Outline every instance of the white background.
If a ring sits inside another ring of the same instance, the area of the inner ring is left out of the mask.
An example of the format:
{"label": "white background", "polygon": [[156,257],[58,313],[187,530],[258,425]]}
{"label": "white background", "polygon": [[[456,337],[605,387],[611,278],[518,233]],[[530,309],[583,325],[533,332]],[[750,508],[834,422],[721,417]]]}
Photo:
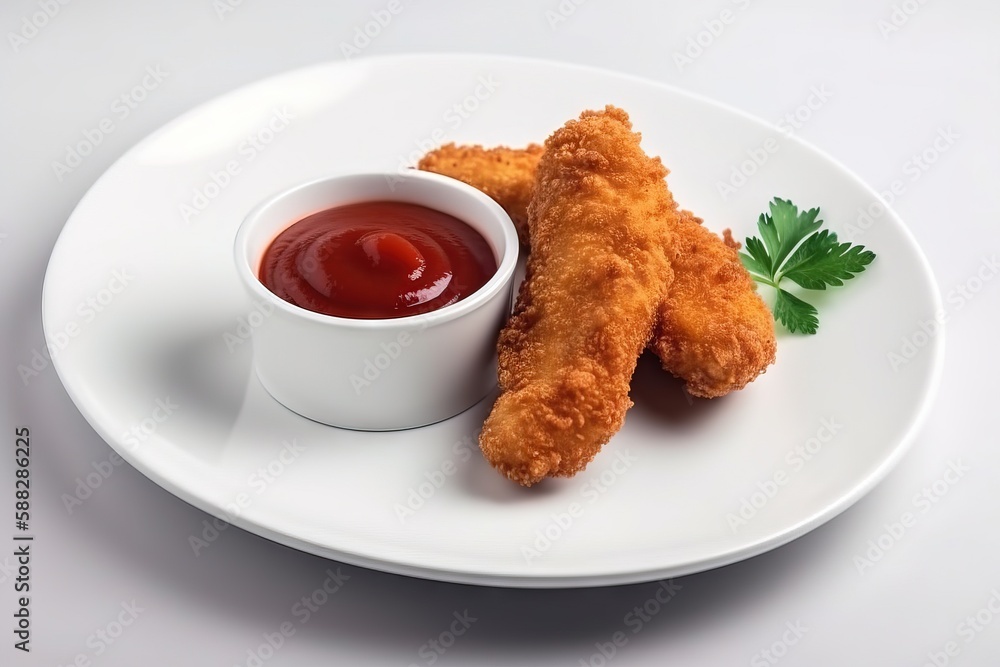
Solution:
{"label": "white background", "polygon": [[[46,1],[8,0],[0,10],[2,103],[0,110],[0,252],[2,332],[2,442],[12,450],[14,425],[31,426],[33,454],[32,654],[13,650],[13,557],[0,550],[0,664],[69,665],[79,653],[98,665],[246,665],[250,652],[284,621],[295,620],[296,632],[264,665],[430,665],[420,647],[449,627],[453,612],[467,611],[477,620],[436,665],[602,665],[595,646],[623,629],[625,614],[651,597],[657,584],[563,591],[521,591],[436,583],[341,566],[350,581],[304,625],[290,615],[294,603],[320,586],[333,564],[231,528],[201,558],[195,558],[187,540],[206,517],[123,464],[70,516],[59,499],[111,451],[85,423],[50,370],[25,386],[16,370],[41,345],[40,294],[46,262],[61,227],[86,190],[113,161],[143,136],[185,110],[242,84],[301,65],[343,58],[342,48],[385,2],[245,1],[228,12],[211,0],[133,1],[77,0],[66,5],[25,43],[10,42]],[[906,1],[906,22],[885,35],[895,4],[888,0],[705,2],[563,2],[565,20],[555,20],[559,0],[475,3],[458,0],[402,0],[403,9],[362,52],[473,51],[542,57],[615,69],[696,91],[775,122],[807,100],[812,86],[824,86],[833,96],[796,131],[882,190],[899,178],[908,186],[894,204],[930,259],[943,296],[965,283],[1000,249],[996,192],[1000,77],[1000,5],[990,0]],[[798,541],[749,561],[678,580],[683,589],[609,661],[615,665],[768,665],[761,651],[781,641],[788,622],[807,629],[795,645],[775,647],[782,665],[922,665],[954,640],[953,657],[937,656],[938,664],[996,665],[1000,656],[1000,607],[1000,449],[995,429],[999,279],[986,281],[974,299],[950,313],[945,373],[936,404],[908,456],[883,483],[852,509]],[[148,65],[160,65],[170,76],[74,171],[59,181],[51,164],[107,113],[111,102],[137,84]],[[873,566],[859,573],[855,559],[907,510],[920,516]],[[694,62],[680,67],[673,56],[728,7],[736,17]],[[915,509],[914,498],[958,460],[969,469],[926,513]],[[91,635],[115,621],[123,604],[134,600],[144,611],[100,656]],[[917,177],[906,164],[949,127],[959,138]],[[0,456],[0,507],[13,495],[13,451]],[[965,621],[980,612],[981,627]]]}

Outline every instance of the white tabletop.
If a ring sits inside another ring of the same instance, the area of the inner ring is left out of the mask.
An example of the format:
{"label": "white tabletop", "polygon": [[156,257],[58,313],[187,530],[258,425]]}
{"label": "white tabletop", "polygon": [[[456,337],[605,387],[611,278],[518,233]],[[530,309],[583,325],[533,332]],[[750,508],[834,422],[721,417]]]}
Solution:
{"label": "white tabletop", "polygon": [[[802,3],[785,0],[721,0],[711,3],[560,0],[485,3],[404,0],[328,3],[311,0],[175,0],[168,2],[12,0],[0,7],[3,94],[0,241],[3,380],[2,425],[7,453],[0,458],[1,502],[14,504],[14,427],[31,428],[31,653],[14,649],[17,564],[12,540],[0,559],[5,665],[605,665],[996,665],[1000,655],[1000,449],[992,419],[996,411],[1000,280],[993,280],[1000,237],[997,200],[1000,93],[1000,5],[990,0]],[[787,546],[742,563],[677,580],[672,592],[655,583],[584,590],[513,590],[437,583],[338,565],[230,527],[196,558],[188,541],[212,518],[170,495],[127,465],[108,463],[113,453],[78,413],[49,366],[25,383],[17,369],[43,347],[39,295],[48,255],[68,214],[101,173],[137,140],[185,110],[249,81],[310,63],[377,54],[421,51],[502,53],[597,65],[684,87],[775,122],[799,112],[795,132],[840,160],[880,191],[899,181],[893,204],[926,251],[948,308],[946,369],[935,406],[908,455],[880,486],[840,517]],[[115,128],[67,174],[52,164],[111,113]],[[67,508],[65,498],[95,470],[101,478],[85,503]],[[129,94],[151,71],[160,73],[140,102]]]}

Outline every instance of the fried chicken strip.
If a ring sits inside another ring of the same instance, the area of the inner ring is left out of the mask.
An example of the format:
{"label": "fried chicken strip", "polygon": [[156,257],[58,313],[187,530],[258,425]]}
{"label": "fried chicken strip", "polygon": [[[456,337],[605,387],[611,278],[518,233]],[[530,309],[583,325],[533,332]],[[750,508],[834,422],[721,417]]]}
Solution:
{"label": "fried chicken strip", "polygon": [[513,315],[498,340],[500,395],[485,423],[479,442],[486,459],[510,479],[528,487],[548,476],[571,476],[583,469],[622,424],[630,402],[629,386],[639,355],[652,335],[657,309],[670,282],[671,269],[663,248],[668,246],[674,204],[664,181],[666,170],[659,159],[646,157],[624,111],[610,106],[601,112],[586,112],[554,133],[546,142],[528,212],[531,252]]}
{"label": "fried chicken strip", "polygon": [[529,242],[527,223],[528,207],[533,193],[535,172],[544,148],[538,144],[531,144],[523,149],[513,149],[502,147],[487,149],[479,145],[463,146],[449,143],[426,154],[418,164],[417,169],[443,174],[472,185],[498,202],[512,219],[522,244],[526,246]]}
{"label": "fried chicken strip", "polygon": [[686,382],[687,391],[693,395],[709,398],[721,396],[744,387],[764,371],[775,360],[776,344],[772,314],[757,292],[755,284],[738,258],[738,246],[727,229],[723,240],[704,227],[701,220],[688,211],[681,211],[674,224],[669,256],[674,273],[673,283],[659,309],[659,322],[650,346],[660,359],[664,368]]}
{"label": "fried chicken strip", "polygon": [[[673,243],[667,250],[673,270],[674,283],[660,306],[658,324],[649,346],[660,358],[664,369],[686,382],[686,390],[693,395],[709,398],[721,396],[744,387],[764,371],[774,361],[776,349],[773,320],[767,307],[757,293],[754,283],[739,261],[736,251],[739,247],[727,229],[723,240],[702,226],[702,220],[688,211],[679,211],[679,215],[670,218]],[[419,163],[418,168],[454,177],[482,190],[496,200],[514,220],[523,244],[528,240],[525,225],[540,150],[536,144],[525,150],[503,147],[485,149],[480,146],[459,146],[448,144],[428,153]]]}

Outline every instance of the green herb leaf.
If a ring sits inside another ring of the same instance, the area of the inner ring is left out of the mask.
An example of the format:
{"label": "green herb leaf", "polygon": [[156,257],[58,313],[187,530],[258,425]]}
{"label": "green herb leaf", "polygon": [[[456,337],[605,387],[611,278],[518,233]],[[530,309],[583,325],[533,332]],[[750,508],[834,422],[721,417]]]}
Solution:
{"label": "green herb leaf", "polygon": [[817,311],[815,307],[779,287],[774,309],[774,318],[779,321],[792,333],[801,332],[809,334],[815,334],[818,328],[818,323]]}
{"label": "green herb leaf", "polygon": [[757,224],[762,238],[748,237],[744,245],[746,251],[738,253],[741,261],[756,282],[770,285],[778,290],[773,315],[791,332],[816,333],[818,326],[818,311],[810,304],[779,287],[785,277],[806,289],[824,290],[829,286],[840,286],[863,271],[877,256],[862,246],[839,242],[836,234],[827,230],[818,231],[823,221],[818,219],[819,209],[815,208],[802,212],[790,201],[776,198],[769,205],[769,214],[761,214]]}
{"label": "green herb leaf", "polygon": [[770,264],[770,258],[762,242],[757,237],[752,237],[747,239],[745,244],[746,252],[740,252],[739,255],[742,263],[747,270],[761,278],[771,279],[772,275]]}
{"label": "green herb leaf", "polygon": [[862,271],[875,259],[875,253],[865,250],[863,246],[853,246],[849,243],[838,243],[837,234],[823,230],[815,233],[799,246],[781,269],[781,276],[790,280],[807,289],[824,290],[827,285],[839,286]]}
{"label": "green herb leaf", "polygon": [[770,215],[762,214],[758,221],[758,227],[770,258],[769,269],[769,277],[773,279],[785,260],[799,242],[822,225],[822,220],[816,221],[820,209],[815,208],[800,214],[797,207],[788,200],[776,198],[769,205]]}

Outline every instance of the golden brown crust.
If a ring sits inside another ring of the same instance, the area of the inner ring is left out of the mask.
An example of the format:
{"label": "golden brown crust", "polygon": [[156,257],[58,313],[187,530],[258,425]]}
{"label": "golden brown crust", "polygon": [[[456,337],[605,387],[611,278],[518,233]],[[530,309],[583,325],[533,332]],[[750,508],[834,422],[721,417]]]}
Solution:
{"label": "golden brown crust", "polygon": [[[660,357],[665,369],[685,381],[691,394],[703,397],[717,397],[743,387],[766,369],[774,360],[776,347],[772,317],[757,293],[752,280],[740,264],[736,252],[740,246],[729,229],[724,230],[722,239],[701,226],[701,219],[683,210],[671,224],[675,245],[668,251],[676,283],[660,308],[660,321],[649,347]],[[534,181],[534,172],[542,149],[535,144],[528,151],[506,148],[490,149],[449,145],[431,153],[425,158],[435,171],[458,178],[494,197],[515,221],[525,221]],[[519,230],[523,242],[528,241],[523,222]],[[501,174],[494,173],[500,163]]]}
{"label": "golden brown crust", "polygon": [[669,240],[668,223],[676,210],[664,181],[666,170],[659,159],[646,157],[624,111],[610,106],[601,112],[586,112],[548,138],[537,172],[535,195],[529,207],[531,253],[528,259],[528,275],[520,289],[514,313],[498,340],[501,394],[485,423],[479,442],[487,460],[508,478],[529,486],[548,476],[570,476],[581,470],[620,427],[629,406],[629,385],[639,355],[650,338],[671,272],[664,250]]}
{"label": "golden brown crust", "polygon": [[531,144],[524,149],[511,149],[504,146],[486,149],[479,145],[467,145],[459,146],[450,142],[426,154],[417,165],[418,169],[452,177],[474,186],[498,202],[512,219],[522,244],[528,244],[527,213],[534,185],[534,175],[544,148],[538,144]]}
{"label": "golden brown crust", "polygon": [[660,358],[664,368],[687,383],[687,391],[693,395],[709,398],[721,396],[744,387],[761,373],[775,360],[776,344],[771,313],[756,291],[754,282],[740,262],[730,234],[728,243],[703,227],[700,220],[688,211],[681,211],[673,228],[670,261],[674,271],[673,283],[659,309],[659,324],[650,346]]}

